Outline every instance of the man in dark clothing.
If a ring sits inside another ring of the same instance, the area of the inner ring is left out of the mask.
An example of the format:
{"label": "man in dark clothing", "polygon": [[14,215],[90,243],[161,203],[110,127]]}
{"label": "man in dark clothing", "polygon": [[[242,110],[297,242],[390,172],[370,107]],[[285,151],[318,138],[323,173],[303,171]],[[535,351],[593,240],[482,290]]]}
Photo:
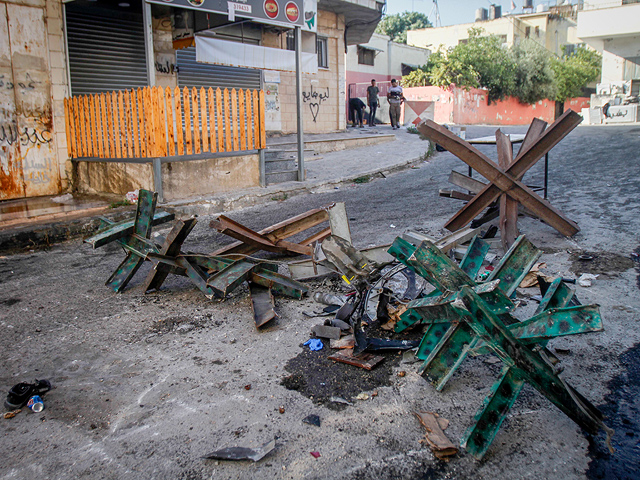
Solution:
{"label": "man in dark clothing", "polygon": [[363,112],[365,107],[366,107],[363,101],[356,97],[350,99],[349,102],[350,115],[353,121],[353,127],[356,127],[356,119],[360,128],[363,128]]}
{"label": "man in dark clothing", "polygon": [[376,85],[376,80],[372,78],[371,85],[367,89],[367,102],[370,109],[369,120],[369,126],[375,126],[375,117],[378,105],[379,105],[379,98],[378,100],[379,89]]}

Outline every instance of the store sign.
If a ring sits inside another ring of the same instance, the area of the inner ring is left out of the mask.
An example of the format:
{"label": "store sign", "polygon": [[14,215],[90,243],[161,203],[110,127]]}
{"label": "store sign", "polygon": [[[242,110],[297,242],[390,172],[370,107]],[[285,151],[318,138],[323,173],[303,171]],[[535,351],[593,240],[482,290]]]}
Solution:
{"label": "store sign", "polygon": [[[225,15],[232,21],[239,17],[266,24],[279,26],[290,27],[298,26],[303,27],[307,30],[315,31],[315,22],[317,15],[317,2],[313,0],[212,0],[145,0],[149,3],[164,5]],[[311,20],[312,26],[305,22],[307,18]],[[308,12],[303,9],[306,3]]]}

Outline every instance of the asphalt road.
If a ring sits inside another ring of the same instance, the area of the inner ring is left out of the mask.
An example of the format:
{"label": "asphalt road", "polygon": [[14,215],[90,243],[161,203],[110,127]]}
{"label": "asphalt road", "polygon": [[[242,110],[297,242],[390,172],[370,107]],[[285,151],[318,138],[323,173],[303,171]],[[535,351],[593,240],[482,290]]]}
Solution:
{"label": "asphalt road", "polygon": [[[587,271],[600,274],[592,288],[576,287],[581,303],[600,303],[605,323],[605,332],[556,340],[550,345],[563,351],[564,378],[604,410],[617,432],[613,440],[619,451],[611,457],[602,450],[603,435],[591,440],[578,427],[532,388],[525,387],[482,463],[462,452],[448,463],[438,462],[421,440],[424,434],[412,411],[435,411],[451,421],[446,433],[457,443],[498,374],[500,367],[481,358],[467,360],[443,392],[437,392],[415,372],[417,365],[403,365],[387,357],[387,377],[370,390],[379,393],[344,409],[330,409],[280,384],[317,321],[302,316],[301,311],[318,309],[312,299],[276,301],[280,318],[261,332],[255,332],[246,290],[239,290],[222,303],[210,302],[182,278],[170,278],[162,292],[146,295],[139,288],[149,267],[145,266],[124,293],[115,295],[102,285],[123,258],[118,248],[108,247],[94,251],[76,241],[45,250],[0,258],[0,385],[5,390],[20,381],[49,377],[57,388],[45,395],[46,410],[42,414],[22,413],[10,420],[0,420],[0,479],[27,478],[366,478],[638,478],[638,403],[637,377],[640,307],[637,265],[630,254],[640,245],[640,181],[640,127],[579,127],[553,151],[550,162],[550,201],[580,225],[582,231],[570,240],[536,220],[520,219],[521,231],[545,251],[546,273],[571,277]],[[442,224],[461,206],[459,201],[438,197],[452,168],[465,172],[467,167],[448,153],[440,153],[417,168],[366,183],[289,199],[228,214],[249,227],[260,228],[332,201],[346,201],[354,243],[358,247],[387,243],[408,228],[434,235],[443,234]],[[200,457],[213,449],[236,445],[257,447],[276,437],[276,450],[259,463],[209,461]],[[202,218],[184,247],[206,253],[227,240],[209,229],[208,218]],[[354,398],[353,389],[340,390],[341,373],[327,364],[336,393]],[[524,178],[529,183],[541,184],[541,162]],[[321,416],[321,428],[301,423],[310,412]],[[490,127],[470,127],[468,138],[490,134]],[[596,259],[588,265],[575,260],[578,253],[591,253]],[[328,375],[318,363],[306,374],[319,378]],[[311,289],[328,290],[335,284],[313,283]],[[524,128],[507,128],[507,132],[524,133]],[[495,159],[493,147],[481,149]]]}

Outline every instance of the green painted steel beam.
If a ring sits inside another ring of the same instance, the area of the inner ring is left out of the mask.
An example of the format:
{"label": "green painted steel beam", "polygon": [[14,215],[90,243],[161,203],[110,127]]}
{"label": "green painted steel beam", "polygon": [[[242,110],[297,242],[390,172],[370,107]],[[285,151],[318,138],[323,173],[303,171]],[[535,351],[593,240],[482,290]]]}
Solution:
{"label": "green painted steel beam", "polygon": [[185,270],[186,274],[196,286],[207,298],[212,299],[215,297],[221,297],[225,296],[208,284],[209,278],[204,270],[194,262],[190,261],[189,257],[178,256],[177,259],[178,264]]}
{"label": "green painted steel beam", "polygon": [[264,270],[260,271],[256,268],[251,273],[250,278],[253,283],[269,288],[275,293],[297,299],[301,299],[304,295],[308,293],[308,288],[307,286],[288,277],[269,270]]}
{"label": "green painted steel beam", "polygon": [[243,282],[248,279],[250,272],[255,268],[256,263],[246,260],[239,260],[210,276],[206,284],[213,289],[219,296],[224,297],[236,288]]}
{"label": "green painted steel beam", "polygon": [[485,399],[481,408],[475,416],[473,425],[466,431],[461,440],[461,446],[474,457],[479,460],[483,457],[496,435],[509,410],[513,405],[525,382],[523,378],[519,376],[516,369],[504,367],[499,380],[493,385],[489,394]]}
{"label": "green painted steel beam", "polygon": [[[128,220],[118,223],[113,223],[95,233],[94,235],[84,240],[84,243],[89,243],[95,249],[118,239],[124,238],[134,233],[134,220]],[[155,226],[166,223],[173,220],[175,216],[174,214],[167,212],[156,212],[153,218],[152,225]],[[104,218],[100,220],[104,222]]]}
{"label": "green painted steel beam", "polygon": [[476,235],[474,236],[469,245],[465,254],[460,263],[460,267],[471,279],[475,280],[482,266],[484,259],[490,248],[490,244],[486,242]]}
{"label": "green painted steel beam", "polygon": [[469,277],[457,264],[446,255],[434,244],[428,241],[423,241],[415,250],[412,256],[407,259],[407,262],[417,274],[428,280],[441,292],[458,290],[463,285],[475,286],[476,282]]}
{"label": "green painted steel beam", "polygon": [[547,290],[534,314],[537,315],[548,309],[566,307],[574,296],[574,291],[563,282],[561,278],[555,278],[548,287]]}
{"label": "green painted steel beam", "polygon": [[568,416],[583,429],[589,433],[594,434],[601,428],[606,428],[602,421],[602,414],[590,402],[571,387],[555,373],[552,367],[545,362],[539,354],[530,350],[513,335],[505,324],[500,320],[471,288],[466,286],[461,288],[460,301],[457,307],[476,334],[490,346],[505,365],[514,368],[514,373],[524,379]]}
{"label": "green painted steel beam", "polygon": [[538,249],[523,235],[520,235],[502,259],[498,265],[491,273],[486,281],[501,280],[501,284],[500,288],[509,296],[513,294],[523,279],[533,266],[542,253],[542,251]]}

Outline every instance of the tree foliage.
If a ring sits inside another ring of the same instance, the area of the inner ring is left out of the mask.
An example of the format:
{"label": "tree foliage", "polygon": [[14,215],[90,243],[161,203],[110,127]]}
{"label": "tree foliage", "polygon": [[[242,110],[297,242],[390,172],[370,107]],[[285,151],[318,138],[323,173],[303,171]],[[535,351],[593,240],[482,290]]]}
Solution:
{"label": "tree foliage", "polygon": [[445,50],[443,48],[431,55],[427,64],[403,78],[403,85],[410,86],[432,85],[447,88],[455,86],[467,89],[471,88],[482,87],[487,89],[489,103],[511,96],[518,98],[521,102],[530,104],[546,98],[560,101],[580,95],[582,88],[599,77],[600,73],[601,56],[597,53],[579,46],[574,54],[557,58],[542,46],[531,40],[524,40],[510,48],[503,47],[501,38],[495,35],[484,35],[482,28],[471,28],[466,42]]}
{"label": "tree foliage", "polygon": [[574,53],[569,55],[564,54],[561,58],[552,59],[551,66],[554,72],[557,89],[555,100],[560,101],[580,96],[584,87],[588,84],[597,80],[600,76],[601,71],[602,57],[598,52],[588,49],[583,46],[578,46]]}
{"label": "tree foliage", "polygon": [[513,62],[516,66],[513,90],[511,94],[519,99],[521,103],[531,104],[544,99],[554,99],[556,95],[557,89],[553,70],[551,66],[553,55],[541,45],[534,41],[526,39],[511,48],[509,52]]}
{"label": "tree foliage", "polygon": [[410,12],[406,11],[402,13],[384,16],[377,26],[375,32],[389,36],[391,40],[400,43],[407,44],[407,31],[412,30],[433,27],[426,14],[415,12]]}

